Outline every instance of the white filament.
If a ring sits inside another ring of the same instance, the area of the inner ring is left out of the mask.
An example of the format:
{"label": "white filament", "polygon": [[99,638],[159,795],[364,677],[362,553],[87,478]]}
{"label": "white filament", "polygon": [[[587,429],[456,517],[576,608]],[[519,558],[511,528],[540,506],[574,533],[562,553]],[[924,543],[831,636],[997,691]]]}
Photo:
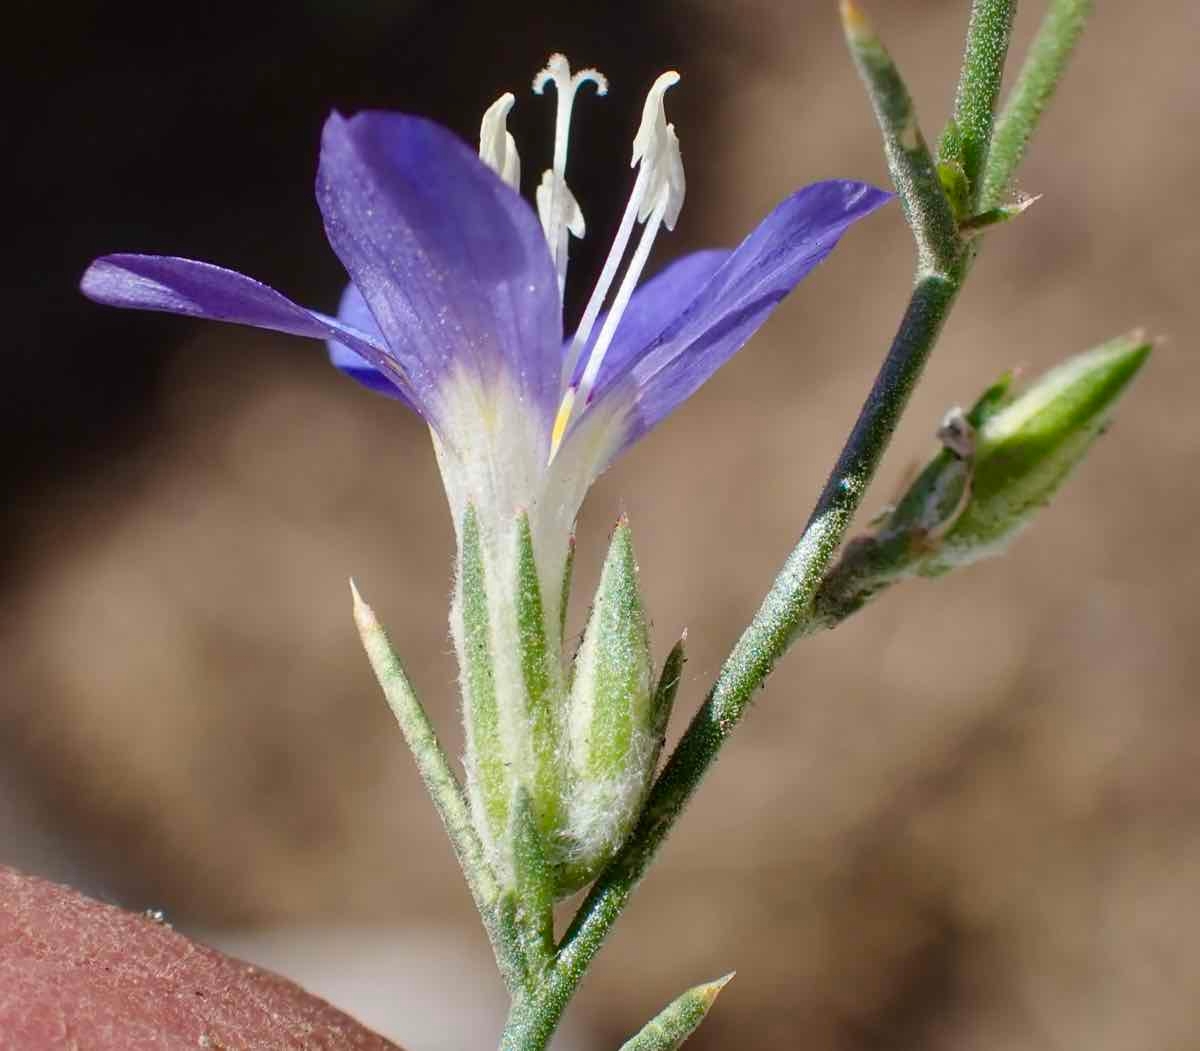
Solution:
{"label": "white filament", "polygon": [[673,229],[683,204],[686,188],[680,149],[673,125],[666,122],[663,96],[680,78],[678,72],[670,71],[659,76],[647,94],[640,128],[634,140],[631,166],[639,166],[638,175],[612,247],[564,361],[564,383],[569,383],[594,327],[629,244],[635,222],[645,223],[644,230],[578,383],[567,387],[552,432],[551,459],[557,450],[579,406],[586,405],[619,324],[648,259],[655,237],[662,226]]}

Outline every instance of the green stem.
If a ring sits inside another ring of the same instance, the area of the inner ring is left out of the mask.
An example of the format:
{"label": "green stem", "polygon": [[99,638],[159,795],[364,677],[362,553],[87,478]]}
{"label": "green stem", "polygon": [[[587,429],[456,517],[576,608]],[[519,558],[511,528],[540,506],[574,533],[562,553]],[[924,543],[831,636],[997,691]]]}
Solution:
{"label": "green stem", "polygon": [[847,530],[944,323],[961,280],[929,276],[917,284],[899,330],[853,430],[813,512],[803,536],[753,619],[727,660],[715,684],[655,784],[636,827],[622,851],[599,877],[563,938],[554,964],[534,997],[513,1007],[501,1051],[540,1051],[551,1036],[565,1006],[656,853],[747,708],[749,701],[804,625],[817,586]]}
{"label": "green stem", "polygon": [[984,177],[980,208],[987,209],[999,204],[1007,191],[1033,134],[1063,75],[1094,5],[1093,0],[1053,0],[997,123]]}
{"label": "green stem", "polygon": [[[943,188],[901,76],[855,0],[842,0],[842,15],[849,47],[870,95],[883,136],[889,168],[917,246],[916,283],[902,322],[852,431],[819,498],[801,538],[654,785],[637,825],[621,851],[601,874],[575,916],[543,978],[515,999],[500,1045],[501,1051],[543,1051],[567,1004],[632,893],[756,693],[783,654],[819,614],[812,603],[832,557],[841,544],[937,340],[974,259],[974,249],[960,233],[953,208]],[[986,164],[987,187],[1002,176],[1005,187],[1068,54],[1066,10],[1091,6],[1078,0],[1059,0],[1049,19],[1057,28],[1043,31],[995,136],[1012,138],[991,149],[992,120],[1015,4],[976,0],[957,109],[969,133],[977,178]],[[1060,44],[1057,52],[1050,54],[1047,32]]]}
{"label": "green stem", "polygon": [[918,258],[918,275],[952,273],[963,254],[963,245],[952,206],[938,178],[936,166],[920,127],[910,95],[898,69],[875,32],[868,18],[853,0],[841,0],[842,18],[848,47],[866,87],[882,133],[889,171],[915,239]]}
{"label": "green stem", "polygon": [[983,175],[992,139],[993,125],[1017,4],[1016,0],[974,0],[972,8],[960,78],[956,95],[954,117],[956,156],[949,158],[960,162],[968,183],[970,211],[974,211],[978,204]]}

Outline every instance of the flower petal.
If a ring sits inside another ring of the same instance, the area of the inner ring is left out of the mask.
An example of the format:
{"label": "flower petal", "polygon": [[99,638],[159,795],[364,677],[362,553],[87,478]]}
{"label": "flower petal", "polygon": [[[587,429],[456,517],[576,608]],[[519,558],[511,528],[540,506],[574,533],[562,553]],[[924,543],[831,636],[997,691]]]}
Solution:
{"label": "flower petal", "polygon": [[428,121],[399,114],[367,112],[347,120],[334,113],[324,127],[317,192],[329,240],[364,297],[397,362],[407,375],[429,419],[436,421],[447,378],[463,368],[486,387],[504,370],[530,406],[550,420],[557,406],[560,368],[561,310],[557,279],[541,227],[533,210],[453,134]]}
{"label": "flower petal", "polygon": [[637,440],[695,392],[714,372],[742,347],[791,289],[830,253],[849,226],[889,201],[893,195],[858,181],[829,181],[812,184],[784,200],[735,250],[682,312],[639,352],[627,355],[624,373],[611,372],[606,382],[597,385],[591,406],[609,400],[627,407],[625,447]]}
{"label": "flower petal", "polygon": [[357,327],[301,307],[268,286],[236,272],[207,263],[175,257],[129,254],[103,256],[91,264],[81,279],[81,291],[96,302],[117,307],[151,310],[247,325],[322,340],[336,340],[379,368],[388,369],[388,354],[381,340]]}
{"label": "flower petal", "polygon": [[[636,289],[618,326],[597,377],[597,386],[602,388],[608,380],[624,374],[653,341],[694,299],[704,286],[731,254],[729,250],[716,249],[692,253],[674,261]],[[586,358],[581,354],[571,381],[578,382],[586,365]],[[598,332],[604,324],[606,312],[597,319],[594,331]]]}
{"label": "flower petal", "polygon": [[[330,362],[343,373],[369,389],[407,403],[408,400],[391,380],[360,355],[341,342],[329,340],[327,346]],[[339,321],[369,336],[380,345],[384,345],[383,337],[365,301],[355,285],[351,283],[347,286],[340,300],[337,317]]]}

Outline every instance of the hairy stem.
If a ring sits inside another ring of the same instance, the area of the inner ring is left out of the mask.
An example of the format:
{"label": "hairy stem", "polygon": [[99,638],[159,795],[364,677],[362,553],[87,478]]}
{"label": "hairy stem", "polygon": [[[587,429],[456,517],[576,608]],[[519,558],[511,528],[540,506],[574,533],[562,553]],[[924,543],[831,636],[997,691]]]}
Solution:
{"label": "hairy stem", "polygon": [[869,95],[883,138],[888,168],[916,243],[919,275],[934,273],[947,274],[954,270],[964,251],[953,208],[938,178],[936,166],[921,129],[912,100],[902,76],[862,9],[852,0],[841,0],[842,19],[849,50]]}
{"label": "hairy stem", "polygon": [[972,212],[978,207],[983,174],[992,140],[993,125],[1017,4],[1016,0],[973,0],[972,9],[960,78],[956,95],[954,115],[954,159],[960,163],[969,188],[969,207]]}
{"label": "hairy stem", "polygon": [[[812,605],[826,570],[842,542],[969,272],[977,245],[964,237],[921,130],[905,83],[857,2],[841,0],[842,18],[852,56],[866,86],[882,133],[890,172],[914,236],[917,254],[915,285],[901,324],[861,411],[797,544],[653,787],[637,825],[622,849],[597,879],[558,946],[552,964],[514,1000],[500,1051],[543,1051],[568,1002],[640,880],[756,693],[790,645],[821,615]],[[976,0],[956,106],[956,149],[968,144],[958,162],[971,171],[972,203],[992,208],[1020,160],[1026,143],[1059,76],[1090,4],[1087,0],[1057,0],[993,137],[993,119],[1016,1]]]}
{"label": "hairy stem", "polygon": [[854,428],[810,518],[807,528],[751,623],[728,658],[714,686],[656,782],[637,825],[625,847],[598,879],[562,940],[555,962],[535,997],[514,1007],[501,1051],[532,1051],[545,1047],[567,1003],[633,891],[757,691],[804,624],[822,576],[846,532],[942,328],[959,287],[959,279],[930,276],[918,282],[898,332]]}
{"label": "hairy stem", "polygon": [[1094,0],[1051,0],[1051,5],[1041,25],[1016,82],[997,122],[985,173],[979,205],[983,210],[996,206],[1007,192],[1031,138],[1063,75],[1094,6]]}

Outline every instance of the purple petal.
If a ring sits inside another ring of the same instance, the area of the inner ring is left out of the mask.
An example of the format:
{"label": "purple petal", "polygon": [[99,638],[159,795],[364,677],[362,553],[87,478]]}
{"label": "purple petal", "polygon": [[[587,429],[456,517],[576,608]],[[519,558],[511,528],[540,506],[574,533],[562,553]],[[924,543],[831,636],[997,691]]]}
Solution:
{"label": "purple petal", "polygon": [[[361,356],[341,342],[328,341],[327,345],[330,361],[335,367],[362,385],[373,391],[407,402],[406,398],[393,382]],[[383,337],[374,318],[357,288],[351,282],[342,295],[338,310],[339,321],[369,336],[380,345],[384,344]]]}
{"label": "purple petal", "polygon": [[486,384],[505,370],[534,408],[551,420],[557,406],[560,368],[561,306],[556,276],[539,221],[530,207],[451,133],[428,121],[399,114],[368,112],[347,120],[334,113],[324,127],[317,195],[330,241],[365,300],[390,348],[430,416],[435,416],[443,381],[456,368],[466,368]]}
{"label": "purple petal", "polygon": [[640,352],[627,355],[624,373],[611,372],[607,381],[594,390],[593,405],[608,397],[632,400],[626,446],[637,440],[689,397],[755,333],[781,299],[831,252],[846,229],[890,200],[893,195],[863,183],[847,181],[825,181],[805,187],[780,203],[729,257],[681,313]]}
{"label": "purple petal", "polygon": [[81,291],[96,302],[123,308],[145,309],[240,324],[323,340],[336,340],[381,369],[394,371],[383,343],[368,332],[297,305],[272,288],[243,275],[208,263],[174,257],[126,254],[104,256],[92,263],[81,279]]}
{"label": "purple petal", "polygon": [[[655,337],[665,329],[697,295],[708,281],[731,254],[729,250],[707,250],[689,254],[673,262],[636,289],[620,322],[597,376],[597,386],[603,388],[606,382],[627,372],[635,360],[648,349]],[[581,354],[572,379],[578,381],[586,365],[586,357]],[[600,314],[593,331],[593,340],[603,325],[606,314]]]}

